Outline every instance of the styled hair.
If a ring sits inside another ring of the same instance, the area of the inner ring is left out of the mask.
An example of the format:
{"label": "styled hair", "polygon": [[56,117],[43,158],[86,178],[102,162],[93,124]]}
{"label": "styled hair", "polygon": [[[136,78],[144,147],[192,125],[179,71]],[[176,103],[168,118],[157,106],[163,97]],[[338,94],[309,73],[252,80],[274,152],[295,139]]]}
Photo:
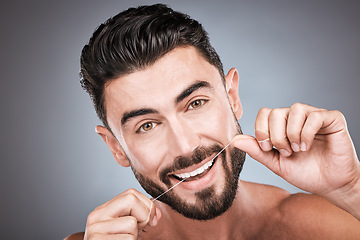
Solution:
{"label": "styled hair", "polygon": [[145,68],[153,64],[164,55],[177,47],[184,46],[193,46],[211,64],[217,68],[222,78],[224,79],[223,67],[220,59],[214,48],[211,45],[207,33],[203,28],[201,24],[187,15],[173,10],[167,6],[162,4],[157,4],[149,6],[141,6],[137,8],[130,8],[109,19],[97,28],[90,39],[88,44],[83,47],[80,60],[81,66],[80,74],[82,87],[87,91],[91,98],[98,116],[105,126],[111,131],[107,119],[105,106],[104,89],[108,82],[125,75]]}

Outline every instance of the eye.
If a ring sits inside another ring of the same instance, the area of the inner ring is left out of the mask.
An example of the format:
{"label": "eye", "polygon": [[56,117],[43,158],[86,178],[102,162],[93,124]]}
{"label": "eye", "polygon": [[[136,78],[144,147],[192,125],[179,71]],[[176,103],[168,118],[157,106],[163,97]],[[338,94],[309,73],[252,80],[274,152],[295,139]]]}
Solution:
{"label": "eye", "polygon": [[138,130],[137,129],[138,134],[139,132],[143,132],[144,133],[149,131],[153,129],[157,124],[153,122],[147,122],[143,124],[142,124]]}
{"label": "eye", "polygon": [[195,109],[200,107],[206,103],[207,101],[208,100],[201,99],[197,99],[190,103],[188,109]]}

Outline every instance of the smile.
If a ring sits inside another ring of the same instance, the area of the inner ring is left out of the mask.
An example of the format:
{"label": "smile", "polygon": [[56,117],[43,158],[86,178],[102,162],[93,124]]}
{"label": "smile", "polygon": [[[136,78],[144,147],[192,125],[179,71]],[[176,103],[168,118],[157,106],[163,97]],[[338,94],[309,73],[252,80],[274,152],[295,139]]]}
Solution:
{"label": "smile", "polygon": [[217,157],[216,157],[206,163],[200,167],[190,172],[183,173],[179,174],[173,174],[173,176],[179,180],[182,180],[187,179],[184,181],[190,181],[198,179],[204,176],[210,169],[213,165]]}

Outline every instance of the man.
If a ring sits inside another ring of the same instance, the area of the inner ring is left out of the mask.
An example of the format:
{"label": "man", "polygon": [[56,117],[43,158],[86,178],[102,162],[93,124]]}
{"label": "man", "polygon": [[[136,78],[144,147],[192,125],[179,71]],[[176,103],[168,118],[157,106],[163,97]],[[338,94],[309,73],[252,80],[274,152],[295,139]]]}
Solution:
{"label": "man", "polygon": [[[124,167],[131,167],[140,184],[155,199],[150,199],[134,189],[127,190],[108,202],[95,209],[88,217],[85,233],[71,235],[69,239],[360,239],[360,164],[346,127],[345,118],[337,111],[329,111],[302,104],[295,104],[289,108],[260,110],[255,123],[256,138],[242,134],[238,121],[242,116],[242,108],[238,94],[238,74],[236,69],[232,69],[225,75],[218,55],[210,44],[206,33],[198,22],[163,5],[154,5],[130,9],[115,16],[99,27],[83,50],[81,60],[82,85],[91,96],[98,115],[105,126],[97,126],[96,130],[108,146],[117,162]],[[246,182],[238,179],[245,159],[245,152],[294,185],[315,194],[290,194],[284,190],[271,186]]]}

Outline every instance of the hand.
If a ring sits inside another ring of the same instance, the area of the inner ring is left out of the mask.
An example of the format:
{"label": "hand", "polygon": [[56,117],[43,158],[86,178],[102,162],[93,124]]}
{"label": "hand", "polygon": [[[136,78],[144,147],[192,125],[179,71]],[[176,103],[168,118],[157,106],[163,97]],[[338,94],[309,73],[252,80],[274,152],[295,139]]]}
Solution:
{"label": "hand", "polygon": [[271,170],[292,184],[306,191],[318,194],[328,198],[333,201],[339,200],[345,192],[348,193],[355,189],[359,189],[360,179],[360,165],[352,142],[348,132],[345,119],[341,113],[337,111],[329,111],[302,104],[296,103],[289,108],[273,109],[264,108],[259,111],[255,125],[255,133],[256,139],[252,137],[244,135],[237,136],[232,143],[232,145],[248,153],[251,157],[265,165]]}
{"label": "hand", "polygon": [[141,193],[134,189],[129,189],[108,202],[96,208],[93,212],[89,214],[86,226],[86,228],[84,240],[93,239],[137,239],[139,232],[148,226],[155,226],[160,217],[161,217],[160,210],[156,208],[151,200]]}

